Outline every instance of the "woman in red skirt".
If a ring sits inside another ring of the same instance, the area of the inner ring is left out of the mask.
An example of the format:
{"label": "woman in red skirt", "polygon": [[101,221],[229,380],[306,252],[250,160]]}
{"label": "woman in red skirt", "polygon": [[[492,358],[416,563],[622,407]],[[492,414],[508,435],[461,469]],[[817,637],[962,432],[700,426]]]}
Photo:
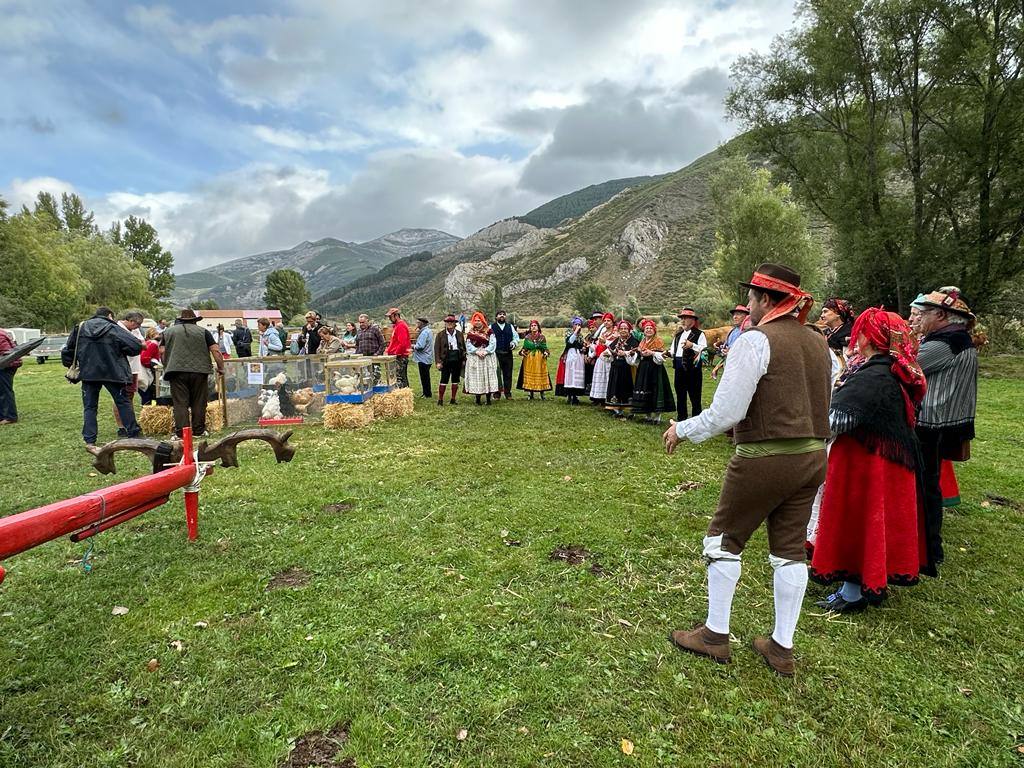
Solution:
{"label": "woman in red skirt", "polygon": [[866,361],[833,395],[829,416],[835,439],[831,447],[817,535],[811,565],[811,577],[822,584],[841,583],[841,587],[816,605],[837,612],[855,612],[883,600],[888,584],[909,585],[916,583],[923,564],[923,548],[918,500],[919,449],[914,430],[915,415],[925,391],[925,379],[916,362],[917,344],[906,322],[896,314],[872,307],[860,315],[853,327],[851,342]]}

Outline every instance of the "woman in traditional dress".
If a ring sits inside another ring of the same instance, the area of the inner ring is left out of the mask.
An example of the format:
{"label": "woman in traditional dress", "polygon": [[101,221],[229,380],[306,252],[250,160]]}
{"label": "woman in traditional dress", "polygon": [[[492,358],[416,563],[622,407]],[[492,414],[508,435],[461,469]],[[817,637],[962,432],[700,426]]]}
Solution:
{"label": "woman in traditional dress", "polygon": [[635,413],[644,413],[646,421],[660,421],[662,412],[674,412],[676,407],[668,376],[664,366],[665,352],[664,342],[657,334],[657,325],[653,320],[644,318],[640,323],[644,335],[637,348],[628,361],[637,368],[632,398],[629,404]]}
{"label": "woman in traditional dress", "polygon": [[593,375],[589,391],[589,397],[592,403],[598,405],[603,405],[607,396],[611,357],[604,354],[611,340],[616,336],[614,315],[610,313],[605,313],[602,318],[602,323],[595,332],[593,342],[588,349],[588,357],[594,359]]}
{"label": "woman in traditional dress", "polygon": [[585,323],[582,318],[577,316],[573,318],[571,326],[565,337],[565,347],[560,357],[556,377],[555,396],[565,396],[569,405],[579,405],[578,396],[585,393],[585,362],[583,351],[586,345],[583,328]]}
{"label": "woman in traditional dress", "polygon": [[852,328],[855,315],[851,303],[844,299],[834,297],[826,300],[821,311],[820,320],[828,346],[841,356],[848,347],[855,345],[855,341],[852,337]]}
{"label": "woman in traditional dress", "polygon": [[603,354],[607,359],[609,366],[606,407],[617,417],[624,417],[624,409],[628,407],[633,394],[634,383],[632,366],[628,362],[629,357],[639,344],[633,333],[632,325],[627,320],[621,320],[616,327],[618,333],[609,343],[608,347]]}
{"label": "woman in traditional dress", "polygon": [[523,359],[520,369],[516,388],[529,393],[529,398],[534,399],[535,393],[539,393],[541,400],[545,399],[544,393],[551,390],[552,386],[547,364],[549,353],[545,337],[537,320],[532,320],[529,325],[529,332],[523,337],[522,346],[519,354]]}
{"label": "woman in traditional dress", "polygon": [[921,531],[923,520],[919,499],[920,449],[914,429],[915,415],[925,392],[925,378],[916,361],[917,343],[907,323],[896,314],[876,307],[864,311],[853,326],[851,339],[866,361],[834,392],[830,409],[830,423],[835,438],[830,450],[825,487],[811,565],[811,577],[822,584],[841,582],[841,588],[816,605],[839,613],[863,610],[870,603],[878,604],[885,596],[887,584],[908,585],[916,583],[927,558]]}
{"label": "woman in traditional dress", "polygon": [[496,349],[496,340],[483,313],[478,311],[471,316],[470,329],[466,335],[467,356],[464,385],[464,392],[475,395],[475,403],[481,405],[481,396],[485,394],[487,406],[491,404],[491,394],[498,389]]}

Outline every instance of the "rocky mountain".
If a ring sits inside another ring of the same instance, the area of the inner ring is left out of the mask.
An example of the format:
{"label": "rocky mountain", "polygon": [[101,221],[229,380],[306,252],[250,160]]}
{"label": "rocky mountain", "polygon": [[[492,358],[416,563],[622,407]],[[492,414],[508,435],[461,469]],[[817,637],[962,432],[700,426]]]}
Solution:
{"label": "rocky mountain", "polygon": [[708,292],[700,277],[710,262],[715,243],[709,184],[711,176],[729,149],[729,144],[670,174],[640,179],[637,186],[627,186],[577,217],[539,228],[519,218],[497,223],[415,264],[394,264],[388,272],[366,278],[360,292],[340,290],[327,309],[342,313],[359,309],[378,313],[388,305],[402,305],[408,317],[422,312],[433,319],[449,311],[467,311],[479,306],[482,297],[498,286],[505,308],[524,316],[563,316],[570,311],[573,292],[588,281],[604,286],[611,293],[613,308],[624,308],[633,296],[645,312],[660,313],[690,302],[698,304]]}
{"label": "rocky mountain", "polygon": [[185,305],[193,301],[213,299],[222,307],[261,307],[266,275],[275,269],[290,268],[302,274],[312,295],[317,296],[336,289],[361,277],[375,273],[392,262],[415,253],[440,251],[459,242],[459,238],[444,232],[428,229],[403,229],[363,243],[349,242],[327,237],[313,242],[305,241],[289,249],[258,254],[229,261],[201,271],[176,276],[176,288],[171,297],[172,304]]}

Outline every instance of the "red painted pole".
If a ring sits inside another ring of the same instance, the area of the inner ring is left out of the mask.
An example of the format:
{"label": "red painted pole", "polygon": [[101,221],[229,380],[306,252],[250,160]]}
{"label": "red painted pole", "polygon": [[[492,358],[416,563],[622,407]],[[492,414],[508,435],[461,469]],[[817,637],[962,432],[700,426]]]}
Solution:
{"label": "red painted pole", "polygon": [[[189,541],[195,541],[198,537],[198,481],[201,475],[196,477],[194,482],[188,485],[184,492],[184,497],[186,517],[187,536]],[[183,449],[183,465],[195,469],[196,457],[193,451],[192,431],[190,427],[184,427],[182,431]]]}
{"label": "red painted pole", "polygon": [[196,479],[196,466],[184,464],[170,467],[161,472],[134,479],[71,499],[59,501],[43,507],[0,518],[0,561],[31,548],[115,516],[194,483]]}
{"label": "red painted pole", "polygon": [[163,496],[104,520],[70,535],[71,541],[76,543],[121,524],[168,502],[169,496]]}

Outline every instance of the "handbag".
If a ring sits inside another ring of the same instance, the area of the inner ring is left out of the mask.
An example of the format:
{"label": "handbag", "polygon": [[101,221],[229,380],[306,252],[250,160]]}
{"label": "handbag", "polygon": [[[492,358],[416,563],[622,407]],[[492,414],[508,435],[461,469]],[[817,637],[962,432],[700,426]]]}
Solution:
{"label": "handbag", "polygon": [[80,367],[77,360],[77,353],[80,340],[81,326],[81,322],[76,330],[74,353],[72,365],[66,369],[65,378],[69,384],[78,384],[80,381]]}

